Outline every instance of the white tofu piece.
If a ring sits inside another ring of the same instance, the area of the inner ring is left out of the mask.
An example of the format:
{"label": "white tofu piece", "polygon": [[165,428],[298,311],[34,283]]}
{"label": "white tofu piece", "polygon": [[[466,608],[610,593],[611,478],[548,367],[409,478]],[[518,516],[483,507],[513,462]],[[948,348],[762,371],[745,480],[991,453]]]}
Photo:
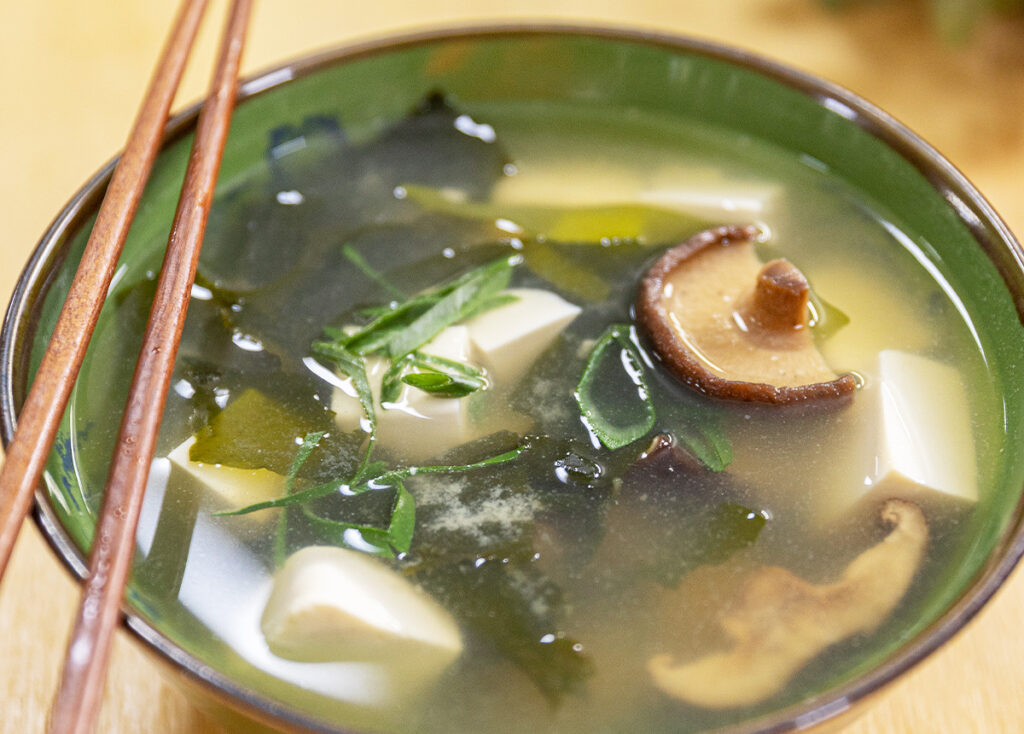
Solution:
{"label": "white tofu piece", "polygon": [[930,502],[936,494],[973,504],[978,499],[977,468],[970,410],[965,389],[957,369],[924,357],[893,350],[880,352],[878,359],[880,414],[876,467],[869,494],[880,500],[893,497]]}
{"label": "white tofu piece", "polygon": [[556,294],[544,289],[507,289],[506,292],[517,297],[517,301],[480,314],[466,323],[473,349],[473,357],[486,368],[494,384],[501,388],[509,386],[522,377],[530,366],[558,336],[581,312],[580,307],[566,301]]}
{"label": "white tofu piece", "polygon": [[[167,457],[171,464],[172,476],[168,483],[186,481],[200,485],[207,496],[213,499],[213,503],[219,510],[233,510],[252,504],[278,498],[284,495],[286,490],[286,477],[266,469],[247,469],[190,461],[189,450],[196,440],[192,436],[170,452]],[[270,510],[238,516],[259,523],[276,517],[276,513]]]}
{"label": "white tofu piece", "polygon": [[[430,459],[450,449],[481,436],[480,431],[471,418],[471,405],[480,396],[474,395],[459,399],[440,398],[410,386],[404,386],[395,402],[382,406],[380,402],[381,384],[389,363],[385,359],[371,357],[366,360],[368,382],[373,392],[377,425],[378,446],[383,449],[398,451],[409,461],[414,462]],[[465,363],[470,362],[471,345],[467,326],[453,326],[446,329],[418,351]],[[349,381],[347,387],[335,390],[331,399],[337,425],[346,432],[358,429],[364,418],[363,410]]]}
{"label": "white tofu piece", "polygon": [[396,690],[414,690],[436,680],[461,653],[464,645],[452,616],[430,597],[377,559],[359,552],[338,547],[310,546],[293,554],[276,575],[261,621],[261,627],[270,648],[278,656],[293,660],[312,662],[343,661],[379,663],[392,679]]}
{"label": "white tofu piece", "polygon": [[[528,168],[521,175],[501,177],[491,197],[496,203],[503,204],[567,207],[617,206],[641,203],[715,220],[731,214],[747,218],[760,218],[774,207],[783,190],[778,184],[766,180],[729,178],[711,167],[668,165],[659,160],[648,167],[637,168],[636,150],[623,152],[617,165],[613,151],[604,150],[600,161],[591,156],[567,160],[561,157],[557,166]],[[566,181],[573,181],[573,186],[566,186]]]}
{"label": "white tofu piece", "polygon": [[779,186],[770,184],[741,182],[737,183],[718,182],[703,186],[677,186],[640,191],[636,198],[641,203],[684,212],[712,219],[721,217],[725,214],[739,214],[749,217],[762,216],[773,207],[779,193]]}
{"label": "white tofu piece", "polygon": [[855,397],[847,422],[848,449],[824,467],[828,491],[819,492],[818,516],[827,528],[845,517],[861,518],[876,511],[879,504],[890,498],[904,499],[928,508],[942,510],[975,503],[978,498],[977,466],[970,409],[958,369],[924,357],[896,350],[884,350],[878,354],[876,375]]}

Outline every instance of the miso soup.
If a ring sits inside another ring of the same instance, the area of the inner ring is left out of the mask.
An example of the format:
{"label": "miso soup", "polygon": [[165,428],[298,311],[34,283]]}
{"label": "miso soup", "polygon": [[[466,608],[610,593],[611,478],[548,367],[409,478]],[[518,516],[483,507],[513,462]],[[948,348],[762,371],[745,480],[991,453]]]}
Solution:
{"label": "miso soup", "polygon": [[[779,709],[862,672],[920,627],[920,610],[947,576],[997,475],[1002,405],[968,311],[895,215],[818,164],[737,132],[646,113],[624,115],[582,103],[462,103],[439,89],[399,120],[376,130],[347,131],[330,114],[302,117],[270,134],[263,163],[223,186],[213,211],[141,523],[134,600],[179,644],[246,686],[335,725],[376,731],[485,732],[701,731]],[[850,395],[779,405],[709,396],[682,381],[637,312],[638,289],[649,270],[671,247],[723,224],[752,227],[748,256],[760,263],[786,258],[810,284],[803,335],[830,371],[854,380]],[[73,405],[77,469],[94,508],[158,266],[156,255],[123,271],[101,327]]]}

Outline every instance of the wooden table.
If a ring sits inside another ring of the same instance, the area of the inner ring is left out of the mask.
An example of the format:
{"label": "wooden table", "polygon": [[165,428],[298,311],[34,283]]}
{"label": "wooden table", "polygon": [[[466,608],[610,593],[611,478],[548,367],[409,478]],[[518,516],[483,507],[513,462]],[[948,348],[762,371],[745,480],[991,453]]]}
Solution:
{"label": "wooden table", "polygon": [[[379,0],[370,4],[329,0],[278,0],[257,5],[245,67],[251,71],[317,47],[417,26],[518,18],[615,23],[700,36],[744,47],[834,80],[886,108],[943,151],[983,190],[1017,233],[1024,231],[1024,21],[987,22],[965,46],[950,47],[932,33],[924,3],[890,0],[833,14],[819,0],[630,0],[517,0],[513,17],[498,0]],[[6,303],[22,264],[52,216],[75,189],[121,145],[176,3],[141,0],[0,0],[0,89],[4,95],[0,117],[0,299]],[[977,620],[958,637],[893,688],[847,734],[886,734],[902,732],[1007,734],[1024,730],[1024,575],[1019,571]],[[76,588],[33,526],[25,526],[0,595],[0,733],[41,733],[77,595]],[[121,633],[116,643],[99,732],[209,734],[220,730],[195,713],[181,694],[164,683],[149,662]],[[189,70],[180,99],[190,102],[201,94],[216,43],[214,24],[208,22],[199,45],[200,67]],[[214,0],[211,19],[222,16],[226,2]]]}

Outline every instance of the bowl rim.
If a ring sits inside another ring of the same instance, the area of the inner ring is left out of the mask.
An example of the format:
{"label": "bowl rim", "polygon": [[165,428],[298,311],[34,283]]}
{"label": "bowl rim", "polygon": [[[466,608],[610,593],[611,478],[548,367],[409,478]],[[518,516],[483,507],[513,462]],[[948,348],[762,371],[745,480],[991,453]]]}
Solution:
{"label": "bowl rim", "polygon": [[[238,104],[289,82],[352,61],[437,42],[558,36],[624,42],[706,57],[752,71],[803,94],[862,128],[916,168],[957,214],[997,270],[1014,299],[1018,317],[1024,323],[1024,288],[1011,282],[1024,276],[1024,250],[995,210],[963,174],[918,135],[875,105],[834,83],[751,52],[702,39],[632,27],[543,22],[473,24],[395,34],[339,46],[283,62],[246,77],[239,85]],[[881,664],[825,692],[760,717],[714,731],[724,734],[772,734],[806,729],[840,717],[925,659],[966,625],[1002,585],[1024,553],[1024,489],[991,554],[965,585],[957,601]],[[6,447],[16,426],[16,396],[24,401],[28,354],[24,346],[35,324],[34,315],[68,249],[70,237],[99,205],[119,154],[98,170],[70,199],[44,233],[18,279],[0,334],[0,438]],[[237,683],[182,649],[123,602],[121,623],[161,660],[232,709],[270,725],[328,734],[346,731]],[[77,582],[84,578],[88,563],[58,520],[42,485],[35,491],[34,519],[48,542]],[[197,102],[176,113],[168,122],[161,148],[187,134],[194,126],[203,102]]]}

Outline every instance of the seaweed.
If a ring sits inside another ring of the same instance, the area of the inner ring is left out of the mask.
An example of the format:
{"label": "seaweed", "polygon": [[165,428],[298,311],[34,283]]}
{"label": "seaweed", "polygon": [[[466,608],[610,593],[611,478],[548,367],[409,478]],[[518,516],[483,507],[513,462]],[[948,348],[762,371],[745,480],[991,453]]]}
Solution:
{"label": "seaweed", "polygon": [[477,643],[489,646],[518,666],[536,686],[552,706],[557,706],[565,695],[579,693],[594,667],[583,646],[564,629],[564,600],[560,588],[528,558],[490,558],[463,561],[416,574],[415,579],[457,617],[459,622],[473,634]]}

